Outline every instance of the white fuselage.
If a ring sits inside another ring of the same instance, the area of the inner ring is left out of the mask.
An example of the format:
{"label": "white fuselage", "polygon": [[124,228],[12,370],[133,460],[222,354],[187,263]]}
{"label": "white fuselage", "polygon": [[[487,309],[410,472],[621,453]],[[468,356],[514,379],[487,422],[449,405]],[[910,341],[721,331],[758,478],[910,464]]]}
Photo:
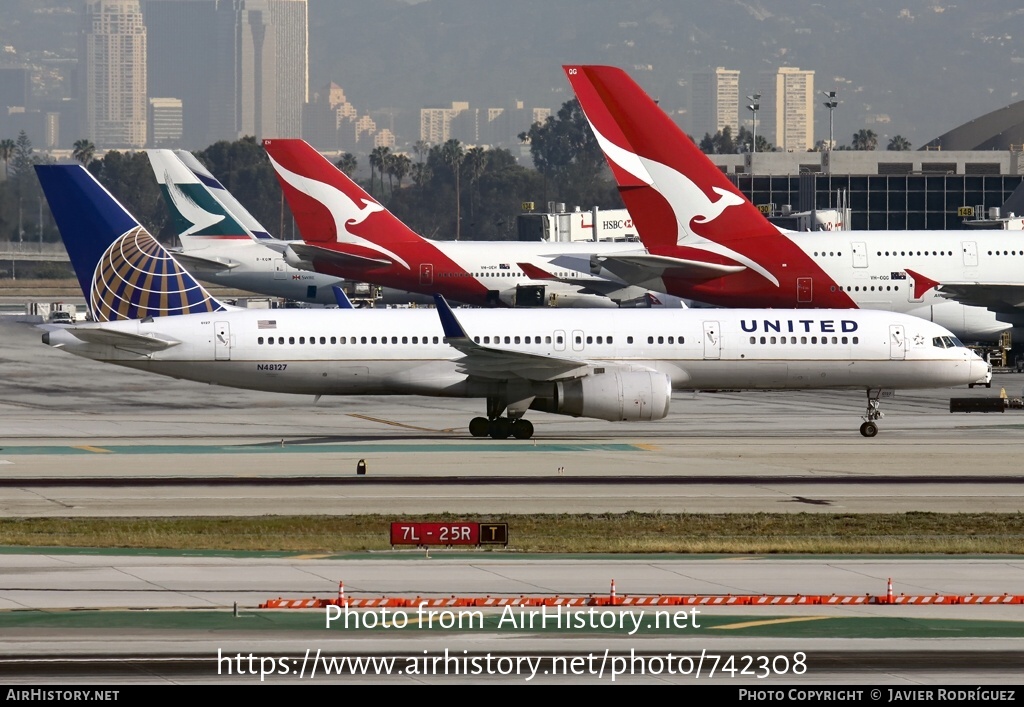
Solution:
{"label": "white fuselage", "polygon": [[[989,366],[949,336],[949,332],[927,321],[889,312],[849,310],[576,310],[569,316],[557,310],[502,311],[463,309],[455,311],[468,336],[484,347],[588,364],[592,377],[602,369],[655,371],[668,375],[675,390],[718,388],[749,389],[905,389],[955,386],[984,378]],[[479,384],[458,370],[462,354],[446,343],[436,310],[244,310],[83,325],[180,343],[160,351],[84,342],[74,336],[74,328],[46,333],[44,341],[85,357],[185,379],[256,390],[320,395],[407,394],[459,397],[481,397]],[[517,378],[514,366],[504,378]]]}
{"label": "white fuselage", "polygon": [[1024,243],[1019,234],[1006,231],[849,231],[837,233],[817,232],[786,232],[788,236],[833,279],[835,287],[841,288],[862,308],[887,310],[919,316],[944,326],[964,340],[989,340],[1017,323],[980,307],[966,306],[941,296],[933,288],[916,298],[913,277],[906,274],[907,268],[938,282],[973,282],[995,284],[1011,283],[1024,287]]}
{"label": "white fuselage", "polygon": [[[359,295],[351,289],[352,281],[308,270],[296,268],[286,262],[285,255],[248,238],[193,237],[186,254],[232,263],[235,267],[219,268],[214,262],[207,267],[197,260],[184,260],[182,264],[197,278],[212,284],[295,301],[326,305],[337,305],[337,300],[331,286],[339,286],[346,290],[352,299]],[[378,295],[370,292],[370,298],[385,304],[406,304],[410,303],[433,304],[431,298],[404,291],[387,288]]]}

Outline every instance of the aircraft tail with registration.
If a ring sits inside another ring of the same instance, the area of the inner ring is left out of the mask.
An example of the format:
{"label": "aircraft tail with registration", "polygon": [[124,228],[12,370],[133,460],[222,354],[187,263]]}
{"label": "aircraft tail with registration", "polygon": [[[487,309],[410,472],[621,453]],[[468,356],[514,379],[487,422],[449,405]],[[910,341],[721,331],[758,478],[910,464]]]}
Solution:
{"label": "aircraft tail with registration", "polygon": [[217,300],[184,269],[172,256],[82,165],[37,165],[35,169],[86,299],[92,321],[102,322],[226,310],[226,306]]}
{"label": "aircraft tail with registration", "polygon": [[[813,306],[810,294],[799,289],[812,280],[823,284],[832,280],[789,237],[768,221],[637,83],[619,68],[605,66],[572,65],[563,67],[611,168],[622,197],[650,255],[647,261],[631,264],[635,267],[658,269],[669,293],[729,306],[743,305],[731,297],[742,297],[745,303],[755,293],[761,306]],[[813,307],[855,308],[857,304],[837,286],[830,289],[818,287],[814,293]],[[804,283],[788,273],[786,264],[800,263]]]}

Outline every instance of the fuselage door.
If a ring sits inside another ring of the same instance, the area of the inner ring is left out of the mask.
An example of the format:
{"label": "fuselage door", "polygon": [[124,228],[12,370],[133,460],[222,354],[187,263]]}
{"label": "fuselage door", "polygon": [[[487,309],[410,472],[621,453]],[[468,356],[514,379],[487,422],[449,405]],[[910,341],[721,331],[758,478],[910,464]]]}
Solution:
{"label": "fuselage door", "polygon": [[574,330],[572,333],[572,349],[575,351],[582,351],[584,348],[584,333],[580,330]]}
{"label": "fuselage door", "polygon": [[976,242],[967,241],[961,243],[963,258],[963,262],[964,266],[969,266],[973,267],[978,265],[978,255]]}
{"label": "fuselage door", "polygon": [[287,266],[284,260],[280,258],[274,258],[274,280],[282,280],[287,278]]}
{"label": "fuselage door", "polygon": [[214,346],[215,360],[230,360],[231,356],[231,342],[230,327],[228,322],[219,321],[214,323]]}
{"label": "fuselage door", "polygon": [[890,325],[890,358],[894,360],[901,360],[905,359],[907,345],[904,327],[903,325]]}
{"label": "fuselage door", "polygon": [[703,321],[704,335],[704,359],[719,359],[721,354],[720,325],[719,321]]}
{"label": "fuselage door", "polygon": [[813,298],[813,281],[811,277],[797,277],[797,299],[798,303],[811,303]]}
{"label": "fuselage door", "polygon": [[866,243],[862,242],[855,242],[851,244],[851,249],[853,256],[853,268],[868,268],[868,259]]}
{"label": "fuselage door", "polygon": [[420,268],[420,285],[433,285],[433,266],[429,263],[421,263]]}

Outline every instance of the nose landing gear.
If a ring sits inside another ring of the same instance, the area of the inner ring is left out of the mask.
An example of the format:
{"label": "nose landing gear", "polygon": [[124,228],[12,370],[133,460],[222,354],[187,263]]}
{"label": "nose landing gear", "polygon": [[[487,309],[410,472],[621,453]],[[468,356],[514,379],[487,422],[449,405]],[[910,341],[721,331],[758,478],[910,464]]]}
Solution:
{"label": "nose landing gear", "polygon": [[874,397],[872,397],[872,390],[867,390],[867,408],[866,413],[863,417],[864,421],[860,427],[860,433],[865,437],[870,438],[876,436],[878,432],[877,420],[881,419],[884,415],[879,409],[879,398],[882,392],[881,389],[874,391]]}

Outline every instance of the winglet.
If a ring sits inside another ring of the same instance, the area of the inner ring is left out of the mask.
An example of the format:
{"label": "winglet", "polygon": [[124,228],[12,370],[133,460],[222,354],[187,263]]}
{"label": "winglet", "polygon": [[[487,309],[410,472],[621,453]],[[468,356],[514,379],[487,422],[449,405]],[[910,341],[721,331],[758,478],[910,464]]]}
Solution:
{"label": "winglet", "polygon": [[921,299],[927,291],[940,285],[941,283],[926,277],[907,268],[906,271],[914,280],[914,299]]}
{"label": "winglet", "polygon": [[463,328],[455,316],[453,311],[442,295],[438,294],[434,294],[435,303],[446,339],[469,339],[468,335]]}
{"label": "winglet", "polygon": [[516,263],[527,277],[536,280],[557,280],[558,278],[554,275],[533,264],[524,262]]}
{"label": "winglet", "polygon": [[332,285],[332,289],[336,299],[339,309],[354,309],[354,307],[342,288],[336,285]]}

